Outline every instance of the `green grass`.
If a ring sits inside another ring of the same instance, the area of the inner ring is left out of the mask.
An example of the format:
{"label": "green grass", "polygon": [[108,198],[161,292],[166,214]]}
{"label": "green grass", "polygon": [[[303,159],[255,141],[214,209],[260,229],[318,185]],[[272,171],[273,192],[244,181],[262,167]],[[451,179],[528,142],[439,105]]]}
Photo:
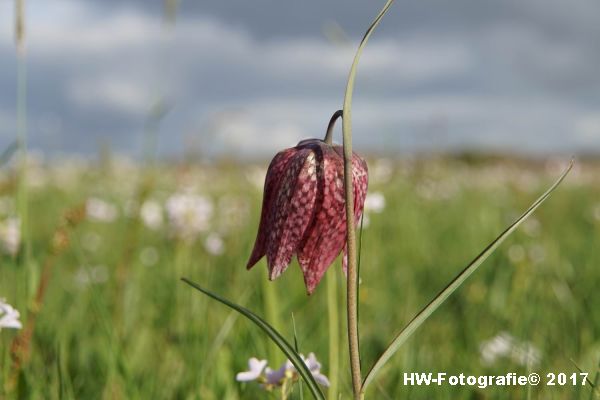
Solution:
{"label": "green grass", "polygon": [[[39,181],[28,193],[32,263],[39,269],[49,257],[50,241],[66,210],[77,206],[93,195],[118,206],[121,217],[110,223],[85,220],[71,232],[70,245],[56,260],[47,292],[36,321],[29,362],[24,365],[15,390],[4,391],[12,372],[9,347],[19,331],[0,331],[0,398],[133,399],[238,399],[267,398],[258,385],[236,383],[235,373],[246,369],[248,357],[269,358],[271,343],[257,328],[222,305],[194,291],[178,279],[183,276],[262,315],[274,311],[265,304],[266,267],[263,261],[249,272],[244,269],[257,231],[262,190],[253,183],[254,167],[226,163],[213,166],[161,166],[144,196],[163,203],[173,192],[186,188],[209,197],[216,206],[209,230],[188,244],[171,236],[166,225],[157,232],[124,215],[141,184],[144,171],[112,162],[97,166],[39,168],[28,173],[29,181]],[[427,321],[391,361],[367,392],[367,398],[476,399],[590,399],[590,387],[535,386],[529,395],[526,387],[490,388],[456,387],[407,387],[402,384],[402,372],[442,372],[478,375],[537,372],[544,377],[548,372],[578,372],[572,360],[593,378],[600,356],[600,165],[582,162],[551,198]],[[387,203],[383,213],[370,213],[370,224],[363,231],[361,263],[360,324],[363,371],[369,368],[400,329],[483,248],[548,187],[561,171],[503,159],[487,161],[432,158],[394,162],[389,180],[376,179],[381,162],[372,158],[370,192],[383,192]],[[324,281],[308,299],[296,261],[281,278],[272,283],[281,332],[293,344],[292,312],[295,318],[297,338],[301,353],[316,352],[328,375],[329,333],[327,286]],[[525,367],[506,357],[488,366],[481,361],[479,345],[504,331],[536,346],[543,357],[537,366]],[[0,254],[0,296],[21,311],[25,326],[30,319],[27,274],[20,259]],[[347,353],[341,353],[339,386],[343,398],[350,397],[351,387]],[[203,245],[210,231],[222,235],[226,252],[212,256]],[[1,171],[0,196],[15,197],[10,172]],[[107,272],[106,281],[82,285],[81,277],[99,270]],[[145,265],[141,256],[149,247],[159,256],[155,265]],[[340,261],[328,271],[343,285]],[[343,317],[339,340],[342,350],[347,349]],[[240,205],[233,214],[223,199]],[[339,304],[344,304],[344,291],[339,286]]]}

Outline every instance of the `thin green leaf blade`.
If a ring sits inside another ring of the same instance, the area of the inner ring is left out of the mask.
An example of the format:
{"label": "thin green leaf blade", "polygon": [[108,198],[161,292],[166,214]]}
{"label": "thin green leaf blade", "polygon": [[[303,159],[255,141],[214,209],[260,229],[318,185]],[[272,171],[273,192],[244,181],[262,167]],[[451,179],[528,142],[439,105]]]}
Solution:
{"label": "thin green leaf blade", "polygon": [[182,281],[211,298],[235,310],[244,316],[265,332],[269,336],[288,358],[294,366],[307,385],[311,393],[315,399],[326,400],[313,376],[300,356],[288,342],[270,325],[260,317],[255,314],[251,311],[201,287],[187,278],[181,278]]}
{"label": "thin green leaf blade", "polygon": [[13,155],[18,149],[18,142],[14,141],[1,153],[0,158],[0,166],[2,166],[7,163],[9,162]]}
{"label": "thin green leaf blade", "polygon": [[561,183],[573,167],[573,159],[569,165],[553,185],[543,194],[514,222],[508,227],[493,241],[469,264],[428,304],[415,316],[395,338],[375,363],[365,378],[363,385],[363,392],[367,388],[382,368],[407,340],[447,299],[447,298],[459,288],[495,250],[516,228],[542,204]]}

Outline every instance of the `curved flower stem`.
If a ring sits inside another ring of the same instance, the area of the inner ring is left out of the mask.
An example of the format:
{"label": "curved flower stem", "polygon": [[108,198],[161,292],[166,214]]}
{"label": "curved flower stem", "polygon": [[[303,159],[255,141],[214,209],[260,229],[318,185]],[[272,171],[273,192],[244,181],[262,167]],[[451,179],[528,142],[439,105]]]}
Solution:
{"label": "curved flower stem", "polygon": [[326,135],[324,139],[324,142],[330,145],[332,144],[333,129],[338,118],[342,116],[343,115],[343,111],[341,110],[337,110],[333,115],[331,118],[327,128]]}
{"label": "curved flower stem", "polygon": [[394,0],[388,0],[381,11],[367,30],[357,50],[350,70],[344,98],[342,118],[344,162],[344,173],[346,208],[348,265],[347,274],[347,314],[350,361],[354,399],[359,400],[365,397],[362,388],[362,382],[360,360],[358,326],[358,283],[357,256],[353,190],[352,181],[353,177],[352,170],[352,154],[351,107],[353,90],[357,66],[363,49],[373,31],[388,10]]}

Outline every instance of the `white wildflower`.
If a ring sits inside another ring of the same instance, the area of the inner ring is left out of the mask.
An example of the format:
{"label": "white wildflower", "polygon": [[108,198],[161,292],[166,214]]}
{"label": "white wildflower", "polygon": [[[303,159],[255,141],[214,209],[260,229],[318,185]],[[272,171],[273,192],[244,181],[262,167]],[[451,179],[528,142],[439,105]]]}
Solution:
{"label": "white wildflower", "polygon": [[249,371],[240,372],[236,376],[236,380],[241,382],[245,382],[257,380],[261,377],[263,371],[267,365],[267,360],[259,360],[253,357],[249,359],[248,364]]}
{"label": "white wildflower", "polygon": [[163,211],[161,206],[157,201],[149,200],[144,202],[140,208],[140,216],[144,224],[150,229],[156,230],[160,228],[163,224]]}
{"label": "white wildflower", "polygon": [[316,357],[314,353],[309,353],[308,358],[305,358],[304,361],[310,371],[317,382],[318,383],[326,387],[330,386],[329,385],[329,381],[327,377],[320,372],[321,366]]}
{"label": "white wildflower", "polygon": [[219,255],[223,254],[224,250],[224,243],[221,236],[214,232],[209,234],[206,238],[204,242],[204,246],[207,252],[213,255]]}
{"label": "white wildflower", "polygon": [[376,160],[373,166],[371,174],[373,179],[373,183],[388,183],[392,176],[394,168],[393,163],[391,160],[383,158]]}
{"label": "white wildflower", "polygon": [[528,366],[537,365],[541,359],[541,353],[532,343],[519,341],[507,332],[502,332],[489,340],[483,342],[480,346],[481,359],[484,364],[491,365],[501,358],[508,358],[519,365]]}
{"label": "white wildflower", "polygon": [[514,244],[509,247],[508,252],[508,257],[510,261],[514,264],[517,264],[525,259],[525,250],[522,246],[518,244]]}
{"label": "white wildflower", "polygon": [[177,237],[190,240],[195,238],[198,233],[207,231],[210,226],[210,221],[213,211],[213,205],[209,198],[203,196],[185,193],[176,193],[168,199],[165,206],[171,230]]}
{"label": "white wildflower", "polygon": [[107,281],[109,276],[108,269],[102,265],[91,267],[81,267],[75,274],[74,278],[77,284],[82,287],[87,286],[93,284],[98,284],[103,283]]}
{"label": "white wildflower", "polygon": [[116,206],[104,200],[92,197],[87,200],[86,205],[86,215],[92,220],[100,222],[111,222],[115,220],[118,216],[118,211]]}
{"label": "white wildflower", "polygon": [[18,253],[20,247],[21,239],[21,228],[20,219],[17,217],[11,217],[1,222],[0,223],[0,246],[5,253],[9,255],[14,256]]}
{"label": "white wildflower", "polygon": [[283,385],[285,380],[293,378],[294,374],[296,371],[291,361],[287,360],[280,368],[276,370],[272,370],[271,368],[267,367],[265,371],[265,385],[279,386]]}
{"label": "white wildflower", "polygon": [[4,299],[0,298],[0,331],[4,328],[21,329],[23,324],[19,321],[20,313],[10,305],[6,303]]}
{"label": "white wildflower", "polygon": [[[267,390],[271,390],[276,387],[280,387],[289,383],[293,384],[301,378],[295,367],[290,360],[286,360],[278,369],[274,370],[268,367],[266,360],[259,360],[256,358],[251,358],[248,363],[249,367],[249,371],[241,372],[236,375],[236,380],[245,382],[248,381],[256,381],[261,384]],[[324,386],[329,386],[329,381],[327,377],[320,372],[321,366],[313,352],[306,358],[301,354],[299,355],[317,382]]]}
{"label": "white wildflower", "polygon": [[384,210],[386,204],[384,195],[380,192],[374,192],[372,193],[368,193],[364,204],[364,208],[365,212],[369,212],[380,213]]}
{"label": "white wildflower", "polygon": [[546,259],[546,251],[543,245],[537,244],[534,245],[529,248],[529,257],[534,264],[538,264],[542,262]]}

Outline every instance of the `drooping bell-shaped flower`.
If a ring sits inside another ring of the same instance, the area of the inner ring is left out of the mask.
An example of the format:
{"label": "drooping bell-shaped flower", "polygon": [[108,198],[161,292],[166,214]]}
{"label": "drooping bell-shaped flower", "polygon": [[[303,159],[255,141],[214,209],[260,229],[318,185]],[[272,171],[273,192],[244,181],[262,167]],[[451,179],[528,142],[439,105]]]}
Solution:
{"label": "drooping bell-shaped flower", "polygon": [[[249,270],[266,254],[270,280],[275,279],[284,272],[295,253],[302,270],[308,294],[312,293],[327,269],[345,247],[346,237],[346,224],[343,155],[342,146],[328,144],[324,141],[316,139],[302,140],[296,147],[283,150],[277,154],[271,162],[266,176],[260,225],[254,248],[247,265]],[[359,155],[353,154],[352,162],[355,222],[359,221],[362,213],[367,190],[368,180],[367,164]]]}

